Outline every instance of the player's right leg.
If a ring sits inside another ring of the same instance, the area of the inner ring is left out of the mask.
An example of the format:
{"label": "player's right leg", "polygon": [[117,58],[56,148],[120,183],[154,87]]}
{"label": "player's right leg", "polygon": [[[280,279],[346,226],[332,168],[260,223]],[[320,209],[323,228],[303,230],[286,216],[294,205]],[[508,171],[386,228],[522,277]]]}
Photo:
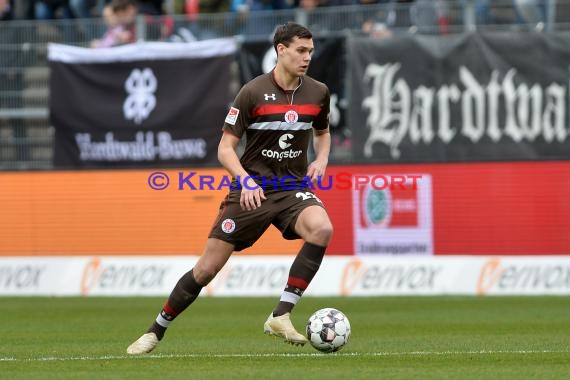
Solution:
{"label": "player's right leg", "polygon": [[167,301],[153,323],[147,331],[127,348],[127,353],[133,355],[144,354],[152,351],[163,337],[166,330],[175,318],[194,302],[203,287],[207,285],[223,267],[231,255],[234,249],[234,245],[224,241],[214,238],[209,238],[204,252],[192,270],[182,276],[172,291]]}
{"label": "player's right leg", "polygon": [[290,319],[290,314],[295,306],[299,301],[320,267],[327,246],[332,235],[332,226],[325,209],[315,197],[308,200],[299,200],[290,196],[290,204],[286,212],[281,215],[277,222],[286,237],[297,236],[303,238],[305,242],[292,264],[287,281],[279,302],[267,320],[264,326],[265,333],[282,337],[286,342],[297,345],[302,345],[307,342],[307,338],[295,330]]}

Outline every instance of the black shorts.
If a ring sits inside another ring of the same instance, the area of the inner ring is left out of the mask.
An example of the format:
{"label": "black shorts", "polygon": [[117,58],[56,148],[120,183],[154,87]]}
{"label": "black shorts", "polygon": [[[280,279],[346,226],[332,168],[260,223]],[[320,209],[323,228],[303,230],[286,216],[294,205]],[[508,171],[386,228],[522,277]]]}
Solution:
{"label": "black shorts", "polygon": [[294,191],[268,191],[264,193],[267,199],[262,201],[261,207],[254,210],[242,210],[240,203],[241,190],[231,190],[226,198],[221,203],[219,212],[208,238],[216,238],[234,244],[234,251],[240,251],[253,245],[272,224],[281,231],[283,237],[288,240],[292,240],[301,238],[294,232],[294,226],[298,216],[306,207],[317,205],[325,208],[322,203],[310,190]]}

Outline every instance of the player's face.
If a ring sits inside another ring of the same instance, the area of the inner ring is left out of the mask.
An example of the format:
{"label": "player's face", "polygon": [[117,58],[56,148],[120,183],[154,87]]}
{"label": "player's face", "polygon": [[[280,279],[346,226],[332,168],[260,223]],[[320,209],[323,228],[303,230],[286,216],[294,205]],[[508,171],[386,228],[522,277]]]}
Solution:
{"label": "player's face", "polygon": [[301,76],[305,75],[308,69],[311,58],[314,48],[313,40],[304,38],[302,39],[295,37],[288,47],[284,45],[280,44],[278,50],[283,67],[292,75],[297,76]]}

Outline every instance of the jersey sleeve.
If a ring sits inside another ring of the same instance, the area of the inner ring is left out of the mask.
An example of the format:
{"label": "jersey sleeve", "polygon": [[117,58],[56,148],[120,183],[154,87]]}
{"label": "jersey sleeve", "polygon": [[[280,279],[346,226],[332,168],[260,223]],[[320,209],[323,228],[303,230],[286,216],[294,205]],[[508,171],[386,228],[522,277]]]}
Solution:
{"label": "jersey sleeve", "polygon": [[313,123],[313,127],[318,130],[323,130],[329,128],[330,99],[330,93],[328,87],[325,86],[324,94],[322,103],[321,110],[315,119]]}
{"label": "jersey sleeve", "polygon": [[237,95],[233,103],[226,116],[223,127],[223,131],[229,132],[238,137],[242,137],[242,136],[249,125],[249,119],[251,112],[252,104],[249,86],[244,85]]}

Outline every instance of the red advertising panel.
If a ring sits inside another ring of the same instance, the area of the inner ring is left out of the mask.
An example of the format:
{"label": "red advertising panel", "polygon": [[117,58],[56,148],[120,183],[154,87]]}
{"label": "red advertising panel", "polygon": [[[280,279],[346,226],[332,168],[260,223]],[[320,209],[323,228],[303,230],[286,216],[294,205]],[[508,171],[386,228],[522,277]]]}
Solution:
{"label": "red advertising panel", "polygon": [[[326,179],[318,186],[316,193],[326,206],[334,225],[334,235],[327,253],[331,255],[552,255],[570,254],[570,162],[536,162],[492,163],[383,165],[328,167]],[[160,192],[149,187],[152,170],[4,173],[0,175],[1,182],[8,185],[0,187],[0,208],[4,216],[0,225],[0,256],[25,255],[176,255],[200,254],[225,190],[192,190],[175,185],[178,177],[192,172],[188,169],[166,171],[172,181],[171,186]],[[276,229],[270,228],[265,236],[244,254],[264,254],[295,255],[300,247],[301,241],[285,241]],[[212,168],[197,170],[196,175],[210,176],[217,184],[225,171]]]}
{"label": "red advertising panel", "polygon": [[[426,254],[447,255],[561,255],[570,253],[570,201],[566,198],[570,191],[570,162],[522,162],[494,163],[385,165],[330,167],[327,172],[333,183],[331,190],[317,190],[319,197],[325,202],[336,231],[327,253],[332,255],[353,254]],[[381,189],[382,183],[373,188],[370,181],[358,189],[356,177],[364,174],[371,180],[375,175],[390,178],[400,175],[406,177],[405,188]],[[409,176],[420,175],[415,191],[409,185]],[[351,188],[344,182],[334,180],[347,177],[346,173],[351,173]],[[367,244],[357,244],[363,235]]]}

